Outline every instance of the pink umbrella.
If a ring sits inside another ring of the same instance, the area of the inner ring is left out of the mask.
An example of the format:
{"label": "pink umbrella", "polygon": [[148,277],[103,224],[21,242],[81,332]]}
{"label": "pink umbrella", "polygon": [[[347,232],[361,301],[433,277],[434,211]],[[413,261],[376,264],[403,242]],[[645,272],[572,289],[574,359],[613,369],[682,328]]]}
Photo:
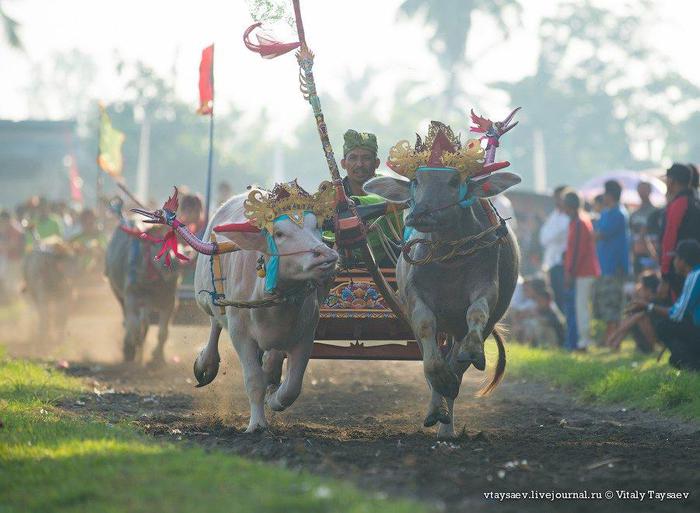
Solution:
{"label": "pink umbrella", "polygon": [[621,184],[623,191],[621,200],[624,205],[639,205],[640,199],[637,193],[637,187],[640,181],[648,182],[651,186],[652,191],[651,196],[651,201],[655,206],[660,207],[664,205],[666,201],[666,185],[663,181],[653,174],[649,172],[625,170],[618,170],[609,172],[591,179],[578,189],[579,192],[587,202],[592,202],[595,197],[604,192],[604,183],[609,180],[616,180]]}

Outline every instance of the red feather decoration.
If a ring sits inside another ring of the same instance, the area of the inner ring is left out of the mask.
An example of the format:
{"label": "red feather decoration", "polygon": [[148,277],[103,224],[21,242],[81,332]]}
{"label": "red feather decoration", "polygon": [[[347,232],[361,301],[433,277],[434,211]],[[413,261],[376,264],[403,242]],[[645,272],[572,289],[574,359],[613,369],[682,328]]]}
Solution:
{"label": "red feather decoration", "polygon": [[283,43],[262,35],[256,34],[258,40],[258,44],[252,43],[250,40],[250,36],[253,31],[263,25],[259,22],[252,25],[244,32],[243,39],[245,46],[252,51],[258,53],[264,58],[271,59],[292,51],[300,46],[300,42],[288,43]]}
{"label": "red feather decoration", "polygon": [[472,108],[471,113],[471,121],[476,126],[470,127],[470,131],[474,132],[483,133],[487,132],[491,128],[494,123],[490,120],[476,115]]}
{"label": "red feather decoration", "polygon": [[166,210],[172,212],[176,212],[179,206],[178,191],[177,187],[174,187],[174,192],[172,196],[170,196],[163,206],[163,210]]}

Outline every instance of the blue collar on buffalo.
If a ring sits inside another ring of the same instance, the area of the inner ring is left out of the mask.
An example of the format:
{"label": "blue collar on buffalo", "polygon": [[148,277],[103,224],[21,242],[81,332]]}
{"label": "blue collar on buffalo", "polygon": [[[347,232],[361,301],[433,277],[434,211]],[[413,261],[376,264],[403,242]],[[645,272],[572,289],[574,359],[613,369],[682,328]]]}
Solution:
{"label": "blue collar on buffalo", "polygon": [[[266,264],[265,285],[265,292],[272,293],[277,285],[279,269],[279,254],[278,249],[274,240],[273,234],[270,234],[267,230],[263,229],[262,232],[265,235],[267,242],[269,258]],[[273,224],[278,221],[290,218],[286,213],[277,217],[273,220]],[[314,213],[310,211],[304,211],[304,216]]]}

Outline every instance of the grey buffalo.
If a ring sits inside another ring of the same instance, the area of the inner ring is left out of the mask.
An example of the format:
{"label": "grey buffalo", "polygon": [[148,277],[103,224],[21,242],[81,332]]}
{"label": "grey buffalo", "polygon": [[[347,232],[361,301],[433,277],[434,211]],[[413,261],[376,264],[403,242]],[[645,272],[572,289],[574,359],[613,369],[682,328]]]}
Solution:
{"label": "grey buffalo", "polygon": [[[471,364],[479,370],[485,370],[484,339],[493,332],[499,345],[499,357],[493,382],[481,392],[487,392],[497,384],[505,369],[505,356],[501,338],[495,327],[508,308],[517,281],[519,254],[517,243],[509,228],[499,244],[494,244],[472,255],[458,256],[443,262],[436,261],[412,266],[402,254],[397,265],[398,292],[408,320],[422,349],[425,375],[433,394],[424,423],[426,427],[440,423],[438,438],[454,438],[453,402],[458,394],[463,374]],[[418,170],[414,180],[380,177],[365,183],[365,190],[395,202],[413,201],[413,207],[404,222],[413,229],[409,241],[417,238],[432,241],[453,241],[481,234],[492,224],[488,211],[490,207],[477,200],[496,195],[521,180],[517,175],[501,172],[479,181],[470,179],[466,187],[455,169],[426,167]],[[437,342],[438,333],[447,333],[455,341],[446,359],[440,351]],[[412,244],[409,257],[415,261],[426,258],[426,244]],[[472,206],[464,206],[465,199]],[[467,196],[461,196],[466,188]]]}
{"label": "grey buffalo", "polygon": [[107,247],[105,272],[112,290],[121,306],[124,319],[123,357],[126,362],[141,362],[144,343],[149,326],[151,313],[156,311],[158,318],[158,334],[157,345],[152,355],[151,365],[159,365],[164,363],[164,348],[168,335],[169,324],[176,306],[177,292],[180,276],[176,269],[169,268],[154,259],[156,247],[150,242],[135,237],[116,227]]}
{"label": "grey buffalo", "polygon": [[63,339],[72,293],[71,281],[74,277],[76,268],[74,255],[68,244],[56,237],[45,241],[35,241],[33,249],[26,255],[23,265],[24,280],[26,285],[26,292],[37,314],[36,334],[41,338],[46,338],[50,341]]}

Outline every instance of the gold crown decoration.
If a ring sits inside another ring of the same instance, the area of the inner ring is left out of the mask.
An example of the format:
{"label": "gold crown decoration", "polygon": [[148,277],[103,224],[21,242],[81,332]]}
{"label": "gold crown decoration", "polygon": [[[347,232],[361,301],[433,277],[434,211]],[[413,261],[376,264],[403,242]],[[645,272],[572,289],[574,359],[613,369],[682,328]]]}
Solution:
{"label": "gold crown decoration", "polygon": [[415,151],[420,152],[426,151],[430,153],[436,138],[440,132],[443,132],[447,139],[454,148],[461,148],[461,143],[459,135],[455,136],[450,126],[447,125],[439,121],[431,121],[428,129],[428,133],[423,141],[418,133],[416,136]]}
{"label": "gold crown decoration", "polygon": [[281,215],[287,215],[298,227],[303,227],[304,212],[309,211],[314,213],[321,221],[332,217],[335,212],[335,191],[330,181],[325,181],[320,184],[317,193],[310,194],[301,187],[296,180],[290,182],[275,184],[271,192],[263,189],[255,189],[251,191],[244,203],[244,216],[259,229],[264,229],[271,233],[274,220]]}
{"label": "gold crown decoration", "polygon": [[413,148],[407,140],[400,141],[390,149],[387,166],[398,174],[410,179],[415,179],[416,171],[419,167],[430,166],[431,158],[434,148],[434,144],[439,133],[444,136],[455,151],[444,150],[440,156],[440,164],[444,167],[455,168],[459,173],[463,181],[483,170],[485,152],[481,146],[479,139],[470,139],[462,146],[459,136],[455,136],[450,127],[438,121],[432,121],[427,135],[424,140],[418,135]]}

